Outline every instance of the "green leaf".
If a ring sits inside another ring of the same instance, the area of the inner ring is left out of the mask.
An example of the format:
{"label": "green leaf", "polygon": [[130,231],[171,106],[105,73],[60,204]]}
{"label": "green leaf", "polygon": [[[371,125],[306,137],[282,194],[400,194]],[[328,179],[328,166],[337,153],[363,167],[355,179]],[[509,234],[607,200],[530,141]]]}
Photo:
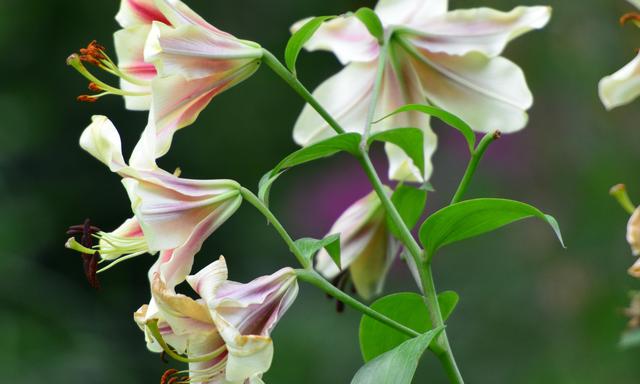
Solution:
{"label": "green leaf", "polygon": [[[411,292],[404,292],[389,295],[377,300],[372,304],[371,308],[404,325],[419,332],[423,333],[432,328],[428,310],[421,295]],[[359,336],[361,350],[365,363],[407,341],[410,337],[367,316],[362,316],[360,324]],[[438,294],[438,301],[444,321],[448,318],[453,311],[458,301],[458,295],[451,290]]]}
{"label": "green leaf", "polygon": [[332,234],[320,240],[311,238],[302,238],[295,241],[302,254],[307,260],[311,261],[313,257],[320,249],[325,248],[327,252],[330,256],[338,268],[341,269],[340,256],[341,258],[340,245],[340,234]]}
{"label": "green leaf", "polygon": [[430,331],[404,342],[395,348],[381,355],[370,361],[360,368],[352,380],[350,384],[410,384],[417,368],[420,358],[436,336],[443,330],[441,328]]}
{"label": "green leaf", "polygon": [[424,246],[426,254],[430,257],[442,246],[476,236],[494,230],[511,223],[527,218],[536,217],[545,221],[551,226],[562,245],[564,245],[558,223],[552,216],[546,215],[533,206],[520,202],[506,199],[484,198],[463,201],[446,207],[436,212],[426,219],[422,225],[419,234],[420,240]]}
{"label": "green leaf", "polygon": [[269,198],[270,190],[272,185],[275,181],[283,172],[273,174],[272,171],[269,171],[260,179],[258,187],[258,197],[265,205],[269,206]]}
{"label": "green leaf", "polygon": [[619,342],[619,346],[623,349],[636,347],[640,346],[640,329],[635,329],[633,330],[628,330],[623,333]]}
{"label": "green leaf", "polygon": [[377,39],[380,44],[383,44],[384,40],[384,29],[382,24],[376,13],[371,9],[367,7],[362,7],[355,12],[355,16],[365,25],[371,35]]}
{"label": "green leaf", "polygon": [[[402,184],[397,187],[392,196],[391,199],[407,227],[411,229],[416,225],[421,216],[424,211],[427,197],[427,190],[416,188]],[[400,237],[400,233],[394,222],[387,215],[387,224],[390,231],[398,238]]]}
{"label": "green leaf", "polygon": [[470,126],[464,121],[458,117],[440,108],[432,106],[419,104],[410,104],[402,107],[379,120],[375,121],[374,123],[381,121],[393,115],[404,112],[413,111],[421,112],[437,118],[459,131],[465,138],[468,144],[469,150],[472,154],[474,151],[476,138],[474,133]]}
{"label": "green leaf", "polygon": [[361,136],[357,133],[344,133],[324,140],[298,150],[289,155],[278,164],[271,172],[272,176],[278,173],[283,169],[288,168],[311,161],[330,156],[342,151],[348,152],[352,154],[357,154]]}
{"label": "green leaf", "polygon": [[373,134],[368,141],[369,145],[374,141],[388,142],[396,145],[402,149],[413,161],[423,175],[424,173],[424,136],[422,130],[415,128],[397,128]]}
{"label": "green leaf", "polygon": [[297,70],[295,68],[298,56],[305,43],[312,37],[324,21],[336,17],[334,16],[319,16],[311,19],[306,23],[297,31],[293,33],[288,42],[285,49],[285,62],[289,70],[295,75]]}

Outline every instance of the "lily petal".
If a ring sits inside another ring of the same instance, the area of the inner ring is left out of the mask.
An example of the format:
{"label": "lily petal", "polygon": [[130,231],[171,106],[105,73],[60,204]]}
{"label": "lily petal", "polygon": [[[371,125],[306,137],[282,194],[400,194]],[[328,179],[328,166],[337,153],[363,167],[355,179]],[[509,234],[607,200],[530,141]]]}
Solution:
{"label": "lily petal", "polygon": [[116,54],[118,58],[118,66],[121,71],[130,77],[129,79],[121,78],[120,83],[121,88],[127,92],[134,92],[140,94],[147,93],[147,96],[124,96],[125,102],[125,107],[130,110],[149,110],[151,101],[151,94],[150,81],[157,75],[154,65],[144,61],[144,48],[146,40],[150,30],[150,25],[144,24],[120,30],[114,33],[114,39]]}
{"label": "lily petal", "polygon": [[599,95],[602,102],[609,111],[616,107],[628,104],[640,95],[640,52],[633,60],[621,69],[613,74],[602,79],[599,84]]}
{"label": "lily petal", "polygon": [[626,0],[630,3],[639,9],[640,9],[640,0]]}
{"label": "lily petal", "polygon": [[480,52],[493,57],[498,56],[504,49],[509,41],[531,30],[543,28],[551,18],[551,7],[545,6],[537,6],[529,7],[519,6],[508,12],[503,12],[488,8],[481,8],[451,11],[435,19],[426,20],[422,23],[411,26],[418,31],[415,38],[411,39],[416,46],[434,52],[442,52],[451,55],[464,55],[470,52]]}
{"label": "lily petal", "polygon": [[168,20],[156,6],[153,0],[121,0],[121,2],[119,10],[115,17],[117,21],[123,28],[127,28],[138,25],[145,24],[150,24],[154,21],[160,21],[169,24]]}
{"label": "lily petal", "polygon": [[467,122],[474,130],[482,132],[492,132],[496,130],[507,133],[522,129],[526,124],[528,117],[525,111],[532,105],[533,99],[521,69],[514,63],[502,57],[491,58],[479,53],[469,53],[463,56],[454,56],[432,53],[423,50],[418,58],[413,57],[413,61],[428,100],[434,104],[458,116]]}
{"label": "lily petal", "polygon": [[[342,70],[324,82],[314,90],[313,95],[326,110],[339,121],[343,128],[349,132],[363,132],[369,105],[370,96],[376,72],[376,63],[353,63],[348,65]],[[325,139],[333,135],[333,131],[323,118],[307,103],[295,124],[293,134],[295,142],[303,146]]]}
{"label": "lily petal", "polygon": [[447,12],[448,6],[448,0],[379,0],[374,10],[379,16],[384,25],[396,25],[409,24],[415,21],[423,22],[432,18],[442,15]]}
{"label": "lily petal", "polygon": [[120,137],[114,125],[106,116],[94,115],[91,123],[83,132],[80,138],[80,146],[101,162],[108,166],[111,171],[117,172],[126,166],[122,153]]}
{"label": "lily petal", "polygon": [[[325,22],[321,25],[312,37],[306,42],[304,47],[309,51],[325,50],[333,52],[342,64],[346,64],[352,62],[368,62],[376,59],[379,53],[379,46],[376,40],[369,32],[362,22],[354,16],[342,16]],[[294,33],[307,23],[312,18],[308,18],[296,22],[291,28],[291,32]]]}

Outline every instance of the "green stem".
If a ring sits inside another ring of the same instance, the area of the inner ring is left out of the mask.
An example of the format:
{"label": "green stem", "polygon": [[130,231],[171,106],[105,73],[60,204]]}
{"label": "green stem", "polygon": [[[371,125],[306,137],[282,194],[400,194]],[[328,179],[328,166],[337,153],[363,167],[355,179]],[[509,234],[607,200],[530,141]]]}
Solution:
{"label": "green stem", "polygon": [[460,202],[462,199],[475,172],[480,160],[490,144],[501,136],[500,131],[494,131],[494,132],[486,134],[481,140],[474,151],[468,164],[467,168],[455,194],[454,195],[450,204],[454,204]]}
{"label": "green stem", "polygon": [[280,77],[311,106],[318,112],[321,116],[333,129],[336,133],[341,134],[346,132],[333,117],[323,108],[306,88],[272,53],[265,49],[263,49],[263,62],[268,66]]}
{"label": "green stem", "polygon": [[258,211],[262,213],[278,232],[298,261],[304,268],[311,268],[311,264],[309,260],[304,257],[291,237],[275,216],[259,198],[249,190],[241,186],[240,192],[244,199],[255,207]]}
{"label": "green stem", "polygon": [[306,269],[300,269],[295,271],[299,279],[311,284],[356,310],[378,321],[403,333],[411,337],[415,337],[421,334],[389,318],[374,310],[345,293],[333,285],[316,272],[317,271]]}
{"label": "green stem", "polygon": [[[428,307],[432,325],[436,328],[443,325],[444,323],[437,300],[437,296],[429,265],[423,262],[423,251],[414,238],[387,194],[379,177],[369,157],[366,147],[360,146],[358,158],[364,169],[373,187],[380,199],[387,213],[400,231],[400,239],[407,249],[418,267],[419,274],[422,282],[425,299]],[[294,76],[269,52],[264,50],[263,61],[275,72],[321,115],[330,126],[339,134],[346,132],[333,117],[329,114]],[[453,383],[462,384],[463,380],[456,364],[447,338],[447,334],[443,331],[431,348],[441,360],[444,368]],[[429,280],[433,283],[425,285]],[[352,305],[348,301],[344,304]]]}

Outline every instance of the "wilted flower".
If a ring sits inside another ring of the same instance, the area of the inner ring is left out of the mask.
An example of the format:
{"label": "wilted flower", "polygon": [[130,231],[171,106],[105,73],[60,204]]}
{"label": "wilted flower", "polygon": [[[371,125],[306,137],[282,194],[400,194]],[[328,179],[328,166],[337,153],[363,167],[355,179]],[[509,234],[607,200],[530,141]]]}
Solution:
{"label": "wilted flower", "polygon": [[341,280],[348,269],[356,291],[363,297],[368,299],[382,290],[385,278],[388,270],[399,249],[399,245],[387,228],[384,210],[378,197],[375,192],[371,193],[357,201],[346,210],[337,220],[331,228],[329,234],[340,233],[341,257],[340,263],[343,270],[342,272],[324,249],[318,253],[315,266],[316,270],[329,279],[333,279],[336,284],[340,285],[344,284]]}
{"label": "wilted flower", "polygon": [[[78,54],[71,55],[67,62],[90,80],[90,89],[100,93],[93,95],[84,95],[79,98],[84,101],[94,101],[107,94],[124,95],[127,109],[152,111],[150,113],[158,131],[158,151],[162,155],[168,150],[175,131],[192,123],[213,97],[247,78],[257,70],[262,56],[262,48],[256,43],[239,39],[212,26],[179,0],[122,0],[116,19],[123,28],[115,33],[114,37],[118,62],[117,66],[107,55],[103,46],[93,42]],[[89,63],[121,78],[121,88],[113,87],[100,80],[88,71],[83,63]]]}
{"label": "wilted flower", "polygon": [[[480,132],[512,132],[523,128],[528,120],[526,112],[533,100],[520,67],[500,56],[509,41],[532,29],[542,28],[548,22],[551,12],[549,7],[517,7],[508,13],[486,8],[469,9],[447,12],[447,0],[380,0],[375,9],[389,38],[389,53],[383,75],[381,90],[374,117],[379,119],[405,104],[432,104],[456,114]],[[377,41],[355,16],[345,16],[325,22],[305,46],[309,50],[331,50],[346,67],[340,72],[327,80],[315,90],[314,95],[347,131],[363,132],[376,76],[380,49]],[[421,174],[408,156],[395,145],[387,143],[386,149],[390,164],[389,177],[396,180],[423,181],[428,179],[432,170],[430,159],[436,147],[436,137],[430,128],[428,118],[416,112],[396,115],[372,126],[373,132],[402,127],[417,127],[424,130],[425,173]],[[307,104],[294,126],[294,139],[299,144],[305,146],[333,135],[329,125]],[[293,31],[299,29],[307,20],[303,20],[292,26]]]}
{"label": "wilted flower", "polygon": [[225,259],[221,257],[196,274],[188,277],[187,281],[200,298],[195,300],[185,295],[176,293],[173,286],[165,282],[160,272],[153,275],[151,303],[142,307],[134,314],[134,318],[146,335],[148,348],[158,353],[168,346],[187,357],[189,363],[189,371],[171,372],[177,377],[189,376],[189,382],[216,383],[261,383],[260,376],[269,369],[273,354],[273,344],[269,335],[279,320],[294,301],[298,291],[295,270],[286,267],[271,275],[261,277],[245,284],[228,281]]}
{"label": "wilted flower", "polygon": [[[100,232],[96,234],[100,241],[97,248],[90,250],[99,252],[103,259],[115,260],[124,255],[130,257],[147,252],[153,253],[160,251],[171,253],[189,243],[195,254],[204,240],[233,214],[241,204],[240,185],[232,180],[201,180],[185,179],[158,168],[155,163],[154,132],[151,123],[145,130],[140,141],[134,150],[128,165],[123,159],[119,134],[111,122],[105,116],[94,116],[92,122],[81,135],[80,142],[81,147],[105,164],[114,172],[119,174],[130,198],[135,218],[127,220],[122,226],[110,233]],[[72,238],[67,245],[84,253],[89,252]]]}
{"label": "wilted flower", "polygon": [[[609,110],[629,103],[640,95],[640,53],[638,53],[634,59],[625,66],[613,74],[605,77],[599,83],[599,95],[601,100],[605,107]],[[628,13],[621,18],[621,24],[625,24],[628,21],[633,21],[636,26],[640,26],[640,14],[636,13]],[[636,0],[627,0],[632,4],[640,9],[640,1]]]}

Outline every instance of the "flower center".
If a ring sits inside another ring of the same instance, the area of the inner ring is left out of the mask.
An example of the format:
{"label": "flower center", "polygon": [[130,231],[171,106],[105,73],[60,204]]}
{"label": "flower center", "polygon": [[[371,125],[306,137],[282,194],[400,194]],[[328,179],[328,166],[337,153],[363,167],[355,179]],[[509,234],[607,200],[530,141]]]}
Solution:
{"label": "flower center", "polygon": [[83,263],[84,272],[88,282],[95,289],[100,289],[100,284],[97,278],[97,265],[100,258],[99,252],[91,249],[93,245],[93,235],[101,230],[97,227],[91,225],[90,219],[86,218],[83,224],[69,227],[67,234],[81,237],[79,243],[83,247],[83,251],[81,251],[81,255]]}
{"label": "flower center", "polygon": [[88,89],[95,93],[90,95],[81,95],[77,97],[77,101],[88,102],[96,102],[99,98],[110,94],[124,96],[148,96],[150,92],[137,92],[127,91],[117,87],[112,86],[104,82],[90,72],[85,65],[85,63],[96,67],[110,74],[137,85],[142,86],[149,86],[150,82],[130,75],[121,70],[106,53],[106,49],[94,40],[85,48],[81,48],[78,53],[73,53],[68,57],[66,62],[75,69],[89,81]]}

